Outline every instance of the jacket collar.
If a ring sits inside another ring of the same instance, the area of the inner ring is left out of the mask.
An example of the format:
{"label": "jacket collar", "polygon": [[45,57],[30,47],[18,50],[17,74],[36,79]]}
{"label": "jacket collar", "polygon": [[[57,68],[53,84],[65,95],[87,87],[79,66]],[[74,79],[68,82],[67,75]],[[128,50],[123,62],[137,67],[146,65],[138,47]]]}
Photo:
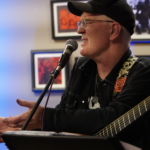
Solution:
{"label": "jacket collar", "polygon": [[[120,70],[123,65],[124,62],[130,57],[131,53],[132,52],[128,49],[119,61],[108,75],[105,79],[105,81],[110,83],[113,84],[114,84],[118,75],[119,70]],[[81,71],[89,72],[96,68],[96,63],[92,60],[88,58],[84,57],[85,59],[83,63],[77,68],[83,70]]]}

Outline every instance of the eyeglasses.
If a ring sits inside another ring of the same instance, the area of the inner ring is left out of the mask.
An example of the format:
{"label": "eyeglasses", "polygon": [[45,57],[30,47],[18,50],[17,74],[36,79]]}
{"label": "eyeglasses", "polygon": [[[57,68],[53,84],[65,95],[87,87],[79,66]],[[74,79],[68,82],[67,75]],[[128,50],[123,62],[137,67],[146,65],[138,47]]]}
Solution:
{"label": "eyeglasses", "polygon": [[84,29],[86,28],[86,24],[90,24],[96,22],[111,22],[111,23],[115,21],[107,20],[96,20],[88,19],[84,19],[82,20],[78,22],[77,21],[78,30],[81,26],[83,30]]}

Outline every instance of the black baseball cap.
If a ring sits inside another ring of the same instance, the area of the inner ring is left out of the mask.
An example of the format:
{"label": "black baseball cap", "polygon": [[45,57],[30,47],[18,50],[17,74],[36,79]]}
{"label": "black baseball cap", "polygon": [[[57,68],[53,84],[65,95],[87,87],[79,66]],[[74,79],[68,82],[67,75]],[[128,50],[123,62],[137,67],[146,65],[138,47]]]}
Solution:
{"label": "black baseball cap", "polygon": [[93,0],[85,3],[86,2],[69,1],[68,4],[68,8],[71,13],[78,16],[82,16],[80,15],[84,12],[96,14],[100,14],[105,15],[119,23],[127,29],[131,36],[134,32],[135,22],[135,16],[133,12],[131,7],[130,7],[126,1],[127,0]]}

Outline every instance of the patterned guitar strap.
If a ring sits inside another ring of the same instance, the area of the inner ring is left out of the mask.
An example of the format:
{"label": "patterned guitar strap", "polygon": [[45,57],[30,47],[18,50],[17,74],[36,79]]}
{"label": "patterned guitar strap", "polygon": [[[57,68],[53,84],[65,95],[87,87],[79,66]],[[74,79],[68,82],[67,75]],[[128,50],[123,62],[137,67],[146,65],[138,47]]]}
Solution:
{"label": "patterned guitar strap", "polygon": [[[117,78],[115,83],[113,95],[112,98],[113,96],[113,100],[115,100],[115,99],[122,90],[126,81],[128,75],[130,70],[134,64],[137,60],[139,58],[132,56],[131,56],[127,59],[128,60],[124,62],[123,66],[120,70]],[[105,135],[104,130],[104,129],[102,130],[101,130],[94,134],[94,136],[103,136]],[[108,132],[107,127],[106,130],[107,130],[106,133]],[[108,136],[107,133],[106,136]]]}
{"label": "patterned guitar strap", "polygon": [[127,59],[128,60],[124,62],[123,66],[120,70],[117,78],[115,83],[113,95],[112,97],[114,101],[115,99],[122,90],[126,81],[128,75],[130,70],[134,64],[137,60],[139,58],[132,56],[131,56]]}

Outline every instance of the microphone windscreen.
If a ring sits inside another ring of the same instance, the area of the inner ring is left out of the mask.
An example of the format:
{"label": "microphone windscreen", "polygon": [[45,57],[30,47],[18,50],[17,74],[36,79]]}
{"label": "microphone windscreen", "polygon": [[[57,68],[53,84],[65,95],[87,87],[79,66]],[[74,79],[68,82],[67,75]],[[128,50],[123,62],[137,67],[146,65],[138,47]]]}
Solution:
{"label": "microphone windscreen", "polygon": [[75,51],[78,47],[78,43],[74,40],[70,39],[66,41],[66,45],[70,45],[71,46],[73,51]]}

